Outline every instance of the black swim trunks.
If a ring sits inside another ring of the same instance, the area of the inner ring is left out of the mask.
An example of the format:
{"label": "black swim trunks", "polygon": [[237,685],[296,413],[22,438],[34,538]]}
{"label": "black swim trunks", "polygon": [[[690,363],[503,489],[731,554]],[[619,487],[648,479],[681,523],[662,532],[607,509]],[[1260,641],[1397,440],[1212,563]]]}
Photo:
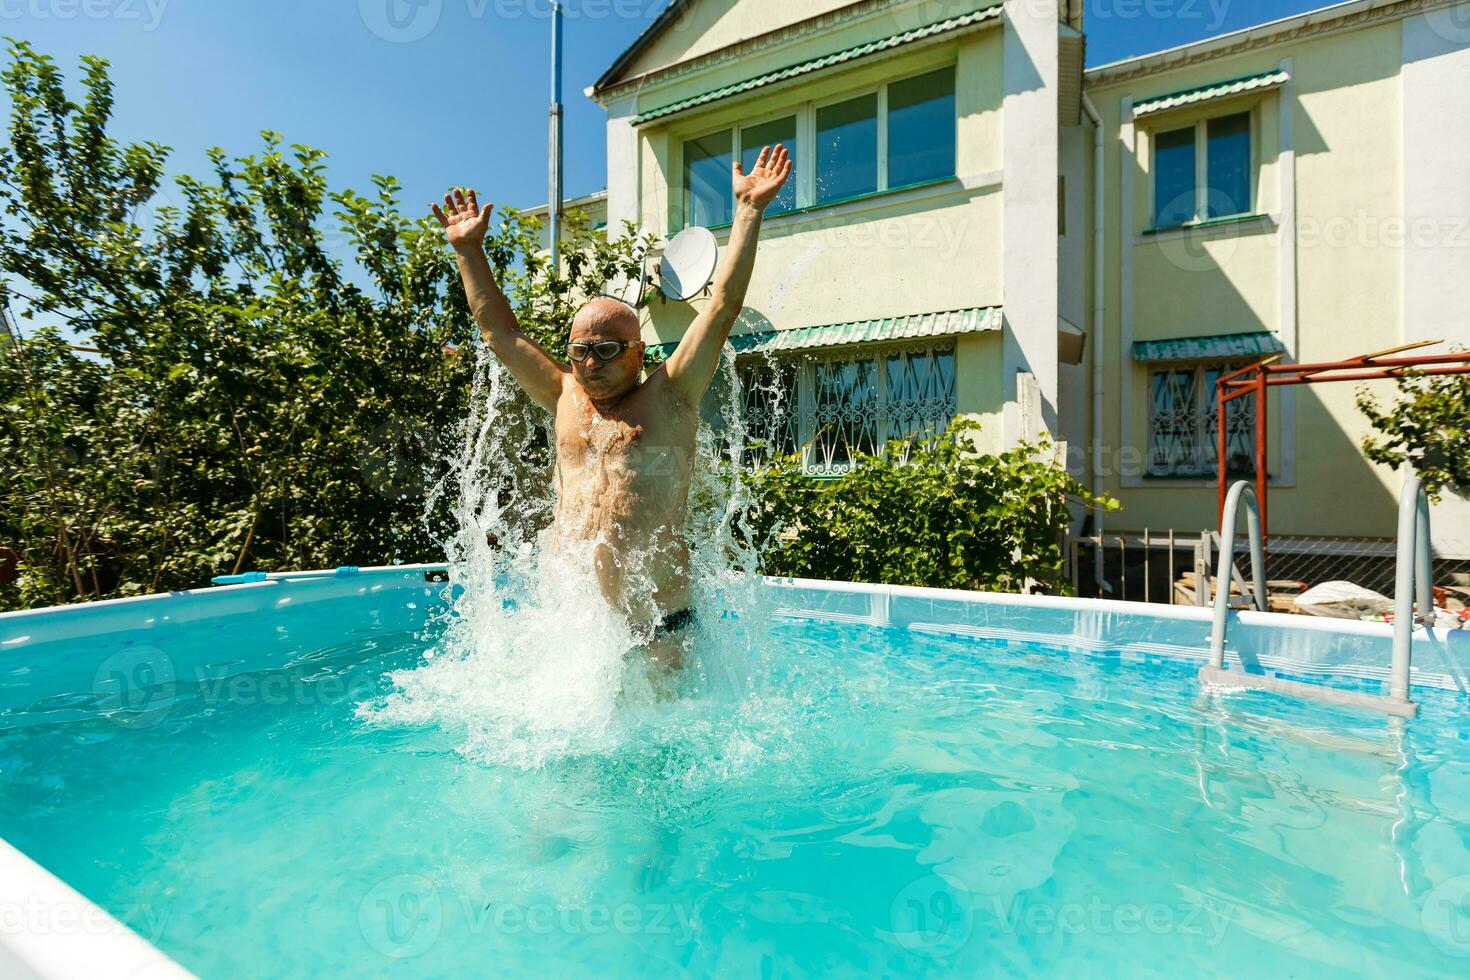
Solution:
{"label": "black swim trunks", "polygon": [[655,638],[676,633],[692,624],[695,617],[694,610],[686,607],[672,612],[663,617],[662,621],[654,631]]}
{"label": "black swim trunks", "polygon": [[635,639],[641,644],[646,644],[658,639],[676,634],[690,626],[695,618],[694,611],[688,607],[668,613],[659,620],[651,620],[633,624],[631,631]]}

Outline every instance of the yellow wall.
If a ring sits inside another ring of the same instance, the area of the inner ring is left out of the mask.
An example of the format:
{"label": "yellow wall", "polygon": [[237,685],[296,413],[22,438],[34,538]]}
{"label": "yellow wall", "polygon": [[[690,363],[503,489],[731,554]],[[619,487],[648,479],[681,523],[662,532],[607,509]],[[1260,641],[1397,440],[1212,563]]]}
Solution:
{"label": "yellow wall", "polygon": [[[766,219],[757,263],[738,333],[809,326],[883,317],[1002,304],[1001,195],[998,177],[967,189],[960,180],[939,187],[905,191]],[[671,233],[681,228],[682,143],[687,139],[731,125],[787,115],[806,102],[826,100],[947,64],[957,65],[958,174],[997,174],[1001,166],[1001,31],[987,30],[945,44],[889,58],[774,94],[763,93],[645,128],[640,135],[642,221],[649,227]],[[999,385],[999,338],[969,338],[958,352],[962,412],[1000,411],[993,392]],[[656,299],[645,312],[645,336],[651,343],[678,340],[706,299],[699,297],[685,304]],[[722,248],[728,233],[716,231]],[[999,432],[998,420],[986,430]],[[691,81],[690,91],[705,90]]]}
{"label": "yellow wall", "polygon": [[957,339],[956,362],[956,400],[960,413],[980,423],[982,428],[976,440],[976,447],[983,452],[999,452],[1003,449],[1002,416],[1003,401],[1002,372],[1002,337],[998,331],[962,336]]}
{"label": "yellow wall", "polygon": [[703,0],[688,7],[630,66],[625,74],[634,75],[691,59],[756,36],[850,5],[853,0]]}
{"label": "yellow wall", "polygon": [[[1277,138],[1283,95],[1270,92],[1142,118],[1132,154],[1120,151],[1120,99],[1149,97],[1273,69],[1285,58],[1292,59],[1291,128],[1296,172],[1296,361],[1327,361],[1402,343],[1400,254],[1381,233],[1384,221],[1400,214],[1399,24],[1389,22],[1377,27],[1284,44],[1088,89],[1104,120],[1107,225],[1104,287],[1107,291],[1104,441],[1108,490],[1121,498],[1126,510],[1111,519],[1113,527],[1199,529],[1215,525],[1215,489],[1198,481],[1125,479],[1124,471],[1141,474],[1148,430],[1149,366],[1135,364],[1123,343],[1121,250],[1132,251],[1132,340],[1289,328],[1283,317],[1282,248],[1290,247],[1290,237],[1270,222],[1249,222],[1179,235],[1146,236],[1151,217],[1150,132],[1251,106],[1258,163],[1257,211],[1280,214],[1283,165]],[[1354,405],[1354,385],[1295,387],[1295,481],[1271,490],[1270,519],[1274,533],[1391,535],[1398,476],[1363,459],[1357,444],[1367,427]],[[1283,474],[1280,409],[1285,388],[1273,391],[1271,472]],[[1128,226],[1137,237],[1124,244],[1121,213],[1123,166],[1130,167],[1134,205]],[[1119,389],[1126,378],[1132,383],[1132,407],[1126,430],[1121,430]]]}

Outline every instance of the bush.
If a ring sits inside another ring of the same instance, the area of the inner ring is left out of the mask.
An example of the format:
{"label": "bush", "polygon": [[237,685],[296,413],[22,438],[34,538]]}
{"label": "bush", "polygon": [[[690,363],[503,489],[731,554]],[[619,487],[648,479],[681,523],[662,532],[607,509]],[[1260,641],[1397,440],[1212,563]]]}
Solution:
{"label": "bush", "polygon": [[1029,579],[1056,593],[1070,587],[1063,575],[1063,538],[1070,519],[1068,502],[1118,508],[1112,499],[1095,500],[1085,488],[1051,460],[1048,446],[1021,445],[999,455],[975,454],[969,436],[980,428],[974,421],[958,419],[933,443],[891,448],[885,455],[859,455],[851,472],[835,480],[815,480],[803,474],[798,456],[783,458],[749,477],[754,502],[748,521],[754,540],[764,541],[763,570],[770,575],[993,591],[1020,591]]}

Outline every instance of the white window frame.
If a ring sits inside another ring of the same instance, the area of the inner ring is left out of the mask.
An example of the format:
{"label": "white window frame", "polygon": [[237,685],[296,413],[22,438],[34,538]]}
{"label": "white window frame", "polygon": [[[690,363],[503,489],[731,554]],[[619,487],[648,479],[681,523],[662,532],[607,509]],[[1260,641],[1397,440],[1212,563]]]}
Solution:
{"label": "white window frame", "polygon": [[[743,130],[793,116],[796,120],[797,157],[794,175],[796,182],[796,200],[792,210],[781,214],[791,214],[817,207],[829,207],[873,194],[879,194],[923,184],[907,184],[900,188],[890,188],[888,182],[888,86],[947,69],[954,70],[956,103],[956,172],[958,168],[958,61],[949,61],[827,98],[803,102],[747,119],[686,134],[676,134],[681,205],[679,219],[681,227],[688,227],[690,210],[689,188],[685,179],[684,146],[689,142],[727,131],[732,132],[732,150],[735,161],[740,159],[743,146]],[[872,192],[821,202],[816,201],[817,162],[816,158],[817,114],[819,109],[877,93],[877,188]],[[953,174],[936,180],[955,179]],[[1254,155],[1254,126],[1251,149]]]}
{"label": "white window frame", "polygon": [[[1198,119],[1191,125],[1170,126],[1164,123],[1151,129],[1149,137],[1150,169],[1149,191],[1150,209],[1149,227],[1153,230],[1166,230],[1171,228],[1192,226],[1218,220],[1228,220],[1251,216],[1259,213],[1260,161],[1259,114],[1255,107],[1215,113]],[[1247,210],[1235,214],[1204,218],[1208,205],[1209,186],[1208,149],[1208,124],[1212,121],[1243,114],[1248,116],[1248,130],[1250,140],[1248,170],[1249,184]],[[1192,128],[1194,132],[1195,164],[1195,202],[1192,216],[1182,223],[1162,226],[1156,224],[1158,213],[1158,167],[1157,158],[1158,136]]]}

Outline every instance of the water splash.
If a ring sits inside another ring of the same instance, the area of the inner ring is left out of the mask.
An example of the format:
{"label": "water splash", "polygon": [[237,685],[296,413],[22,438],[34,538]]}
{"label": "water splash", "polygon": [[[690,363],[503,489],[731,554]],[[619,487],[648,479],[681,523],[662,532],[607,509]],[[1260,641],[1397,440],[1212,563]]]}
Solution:
{"label": "water splash", "polygon": [[[727,461],[739,458],[744,439],[733,353],[728,354],[699,427],[687,525],[695,622],[689,662],[673,679],[662,676],[642,654],[634,626],[604,600],[592,569],[593,542],[556,541],[550,524],[555,505],[548,417],[533,408],[498,361],[481,348],[468,417],[460,430],[447,473],[429,492],[425,515],[448,509],[453,517],[441,539],[449,565],[449,590],[459,598],[431,627],[432,641],[420,665],[390,674],[391,694],[359,707],[359,716],[376,725],[433,726],[457,733],[460,753],[477,761],[533,769],[557,760],[679,745],[676,756],[710,760],[709,775],[725,775],[787,738],[788,726],[771,723],[771,682],[755,552],[741,523],[749,502],[742,472]],[[635,571],[641,563],[634,554],[624,564]]]}

